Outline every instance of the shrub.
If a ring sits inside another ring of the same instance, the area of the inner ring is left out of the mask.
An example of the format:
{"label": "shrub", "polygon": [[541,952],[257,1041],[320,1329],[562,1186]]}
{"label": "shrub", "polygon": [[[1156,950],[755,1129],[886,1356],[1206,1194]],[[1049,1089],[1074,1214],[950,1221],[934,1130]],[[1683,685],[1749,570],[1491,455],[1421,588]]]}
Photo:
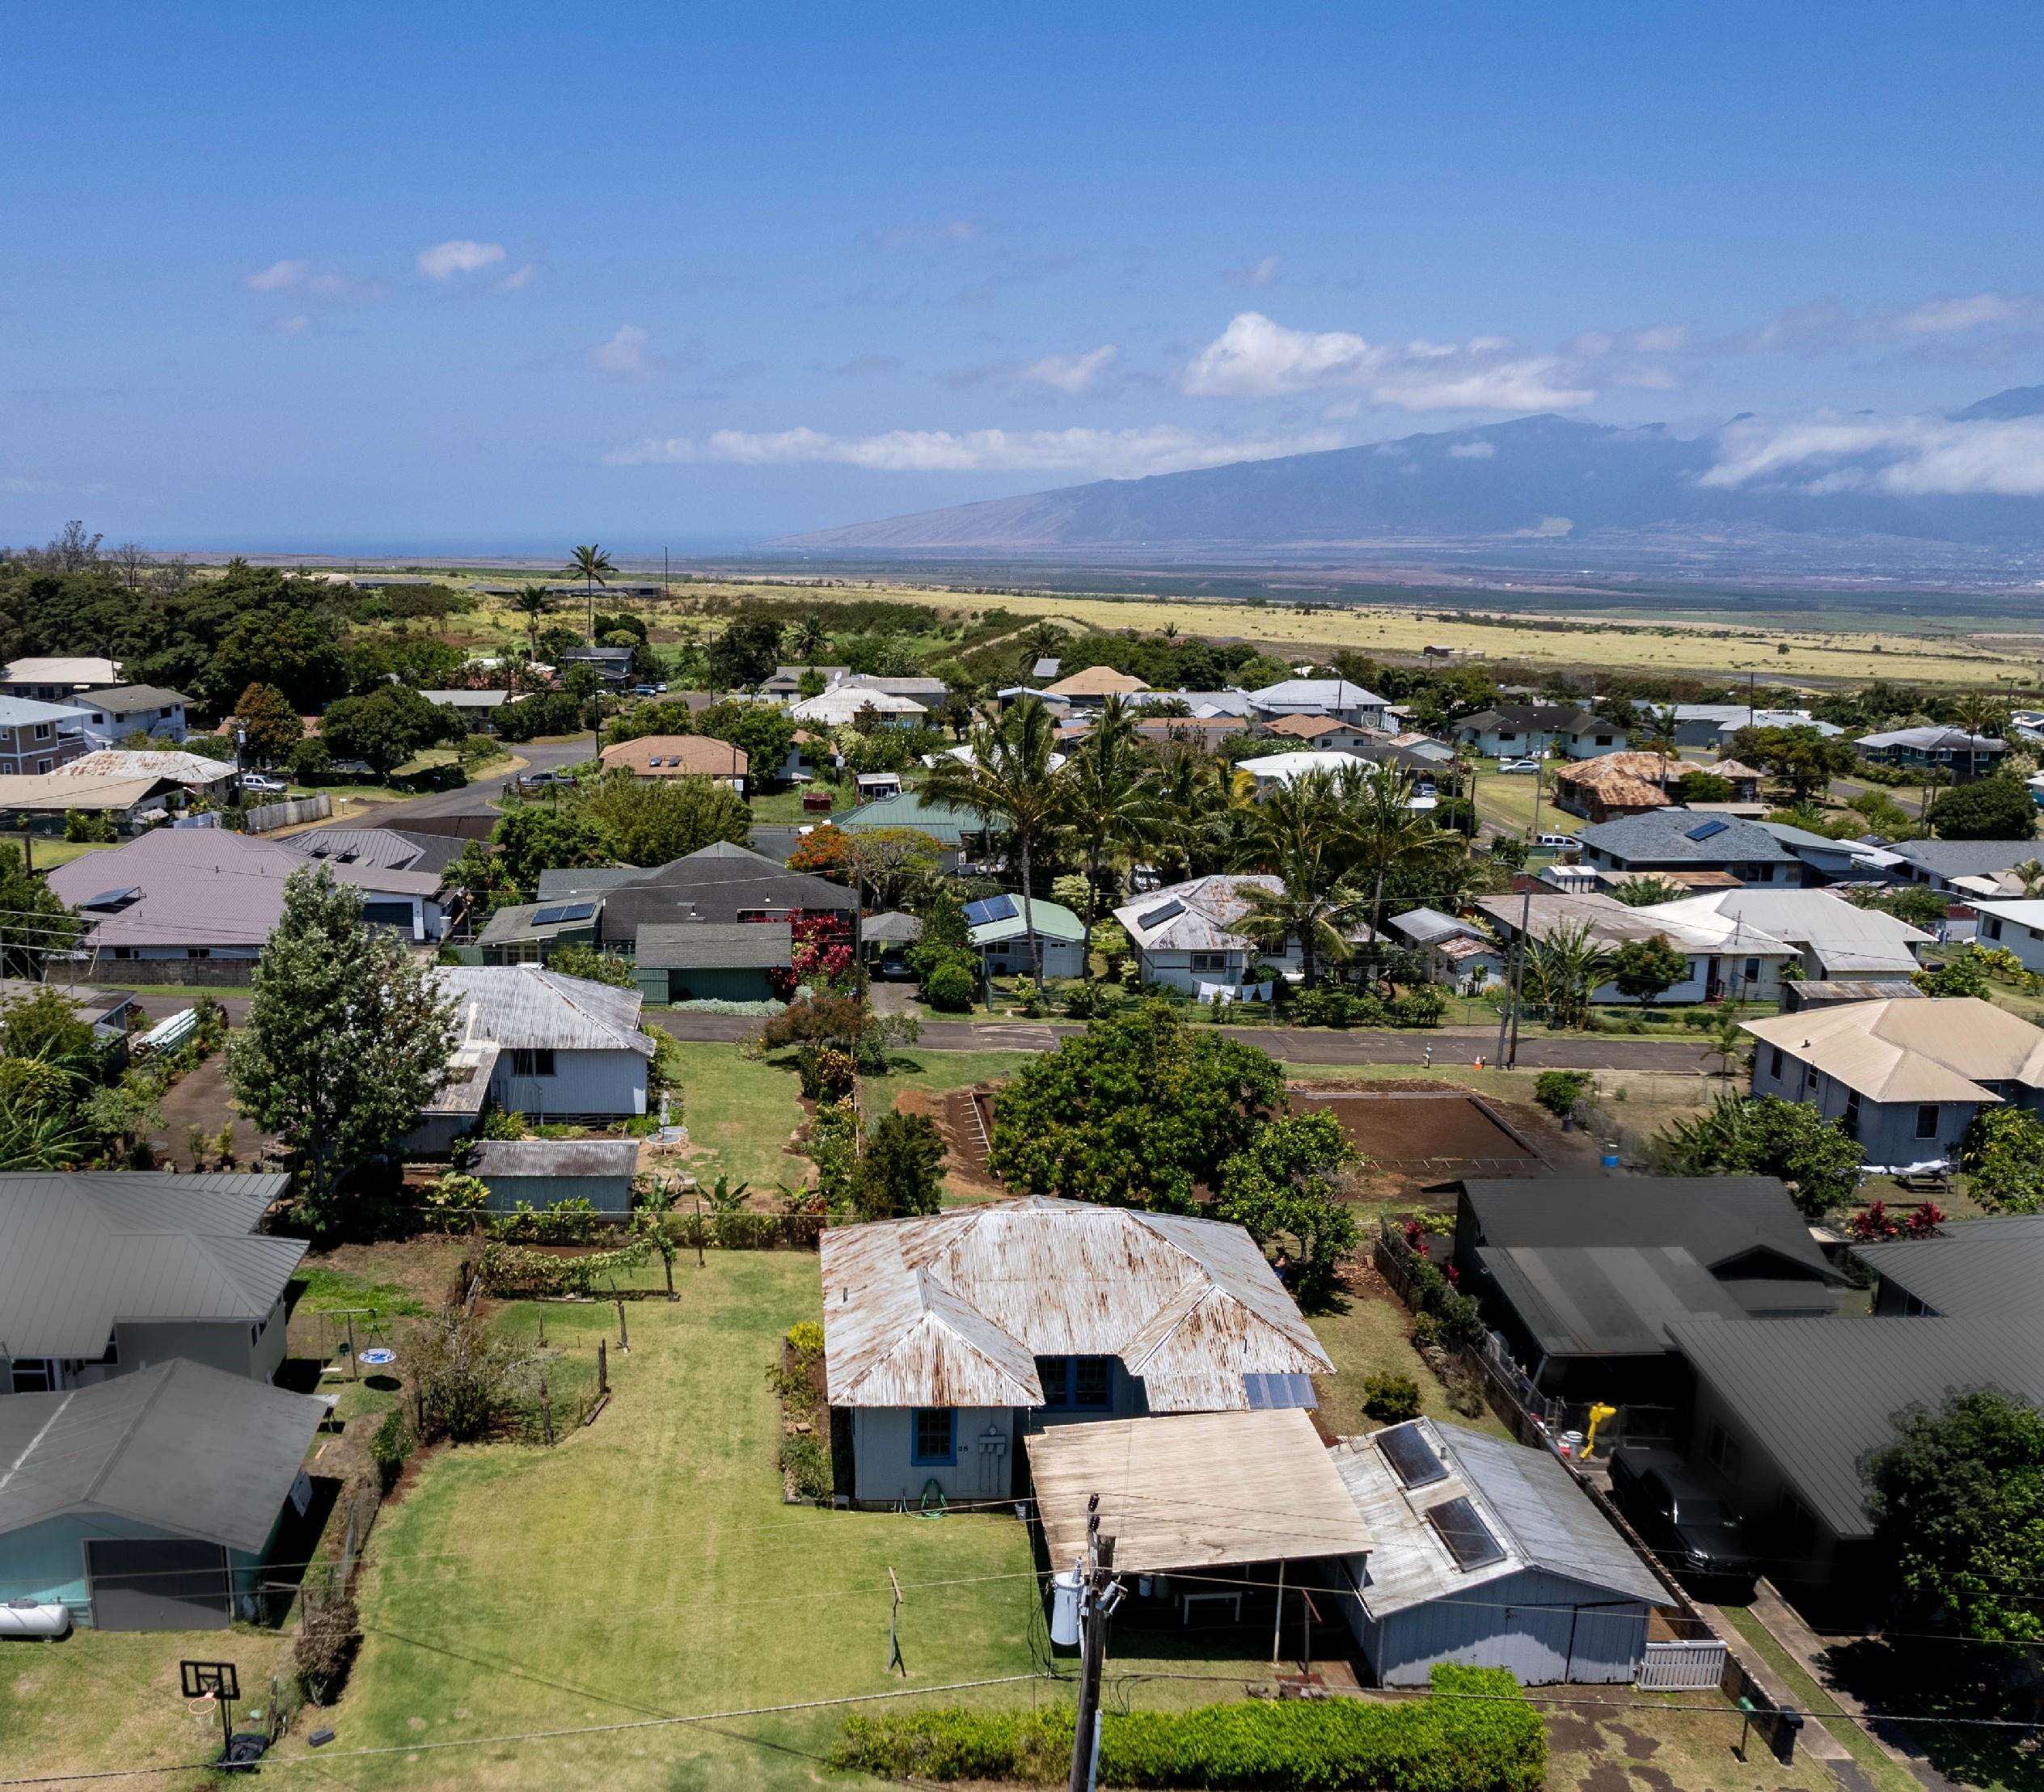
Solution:
{"label": "shrub", "polygon": [[450,1235],[467,1230],[475,1215],[487,1209],[490,1193],[486,1185],[473,1175],[452,1171],[437,1178],[427,1191],[424,1206],[429,1222]]}
{"label": "shrub", "polygon": [[796,1062],[801,1093],[805,1097],[818,1101],[833,1101],[849,1097],[855,1085],[858,1064],[851,1054],[834,1046],[806,1042],[797,1050]]}
{"label": "shrub", "polygon": [[2031,1213],[2044,1205],[2044,1125],[2030,1112],[2011,1107],[1983,1108],[1970,1125],[1959,1149],[1960,1164],[1968,1173],[1968,1192],[1984,1207],[1998,1212]]}
{"label": "shrub", "polygon": [[398,1480],[416,1442],[408,1417],[401,1406],[387,1411],[369,1443],[369,1452],[382,1491],[387,1494]]}
{"label": "shrub", "polygon": [[518,1140],[526,1137],[528,1129],[527,1118],[520,1113],[490,1109],[482,1115],[476,1130],[481,1139],[500,1140]]}
{"label": "shrub", "polygon": [[1389,1021],[1394,1025],[1415,1027],[1438,1025],[1444,1017],[1447,1008],[1447,996],[1442,990],[1432,984],[1422,983],[1409,986],[1383,1005]]}
{"label": "shrub", "polygon": [[817,1499],[826,1498],[832,1491],[832,1472],[829,1454],[821,1440],[813,1435],[799,1434],[784,1437],[780,1452],[780,1464],[794,1493],[801,1498]]}
{"label": "shrub", "polygon": [[[1391,1704],[1341,1698],[1321,1701],[1243,1701],[1174,1712],[1104,1713],[1100,1726],[1099,1778],[1103,1786],[1282,1789],[1311,1792],[1367,1786],[1387,1792],[1539,1792],[1546,1776],[1545,1728],[1508,1671],[1441,1665],[1432,1670],[1433,1697]],[[948,1708],[851,1717],[832,1755],[833,1766],[883,1776],[1056,1783],[1069,1765],[1075,1721],[1070,1710],[982,1712]]]}
{"label": "shrub", "polygon": [[294,1646],[294,1661],[301,1688],[310,1702],[323,1705],[332,1703],[340,1693],[361,1638],[358,1608],[352,1593],[341,1591],[313,1599],[305,1604],[300,1634]]}
{"label": "shrub", "polygon": [[1535,1082],[1535,1097],[1536,1103],[1559,1118],[1565,1118],[1572,1113],[1591,1086],[1591,1079],[1587,1073],[1577,1071],[1555,1070],[1539,1072]]}
{"label": "shrub", "polygon": [[826,1346],[823,1329],[819,1321],[806,1321],[798,1322],[788,1329],[786,1336],[788,1344],[797,1358],[809,1362],[821,1357]]}
{"label": "shrub", "polygon": [[930,1007],[943,1012],[963,1012],[972,1008],[976,995],[976,981],[970,970],[960,959],[951,958],[940,963],[926,978],[923,987],[923,996]]}
{"label": "shrub", "polygon": [[1418,1417],[1421,1410],[1421,1396],[1417,1381],[1411,1376],[1389,1372],[1375,1372],[1365,1376],[1363,1410],[1368,1416],[1386,1424],[1396,1424]]}

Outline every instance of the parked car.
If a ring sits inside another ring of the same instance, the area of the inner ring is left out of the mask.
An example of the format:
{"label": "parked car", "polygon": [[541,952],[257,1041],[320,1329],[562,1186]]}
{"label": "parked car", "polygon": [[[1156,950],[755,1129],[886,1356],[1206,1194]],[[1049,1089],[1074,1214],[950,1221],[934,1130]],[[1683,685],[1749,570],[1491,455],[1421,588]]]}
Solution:
{"label": "parked car", "polygon": [[572,786],[576,781],[571,775],[564,771],[551,770],[538,770],[521,774],[517,781],[521,789],[539,789],[555,786]]}
{"label": "parked car", "polygon": [[1543,762],[1536,756],[1511,759],[1501,759],[1497,768],[1498,772],[1506,774],[1539,774]]}
{"label": "parked car", "polygon": [[1538,847],[1560,851],[1580,850],[1582,843],[1578,838],[1572,835],[1556,833],[1543,833],[1535,836],[1535,844]]}
{"label": "parked car", "polygon": [[1750,1588],[1759,1565],[1737,1515],[1723,1498],[1712,1491],[1670,1451],[1623,1445],[1609,1459],[1612,1501],[1654,1551],[1671,1569],[1700,1580]]}
{"label": "parked car", "polygon": [[285,781],[258,772],[247,772],[242,775],[240,781],[242,790],[247,794],[281,795],[288,791],[289,786]]}
{"label": "parked car", "polygon": [[649,683],[641,683],[632,687],[632,695],[640,697],[651,697],[658,694],[665,687]]}

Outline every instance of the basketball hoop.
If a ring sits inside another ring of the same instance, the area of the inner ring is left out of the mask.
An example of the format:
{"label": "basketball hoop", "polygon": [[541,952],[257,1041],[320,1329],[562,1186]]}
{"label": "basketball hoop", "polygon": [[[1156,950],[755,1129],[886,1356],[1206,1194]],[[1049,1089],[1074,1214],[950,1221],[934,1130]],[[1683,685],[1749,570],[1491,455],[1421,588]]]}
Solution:
{"label": "basketball hoop", "polygon": [[196,1716],[206,1714],[217,1702],[217,1693],[210,1688],[188,1701],[188,1711]]}

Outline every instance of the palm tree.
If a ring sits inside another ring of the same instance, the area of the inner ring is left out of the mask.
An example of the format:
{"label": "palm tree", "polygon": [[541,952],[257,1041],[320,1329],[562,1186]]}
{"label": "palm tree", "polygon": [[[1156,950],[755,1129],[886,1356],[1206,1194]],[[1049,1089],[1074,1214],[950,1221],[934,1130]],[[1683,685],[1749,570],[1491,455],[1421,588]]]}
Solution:
{"label": "palm tree", "polygon": [[2021,895],[2025,898],[2034,898],[2044,892],[2044,863],[2033,856],[2011,868],[2008,875],[2017,881]]}
{"label": "palm tree", "polygon": [[2008,723],[2008,708],[2005,699],[1999,695],[1985,690],[1962,693],[1953,703],[1953,713],[1968,735],[1968,780],[1976,775],[1976,756],[1971,737],[1999,736]]}
{"label": "palm tree", "polygon": [[1134,733],[1134,715],[1120,695],[1108,696],[1092,733],[1075,752],[1063,772],[1062,822],[1083,852],[1087,888],[1083,921],[1087,948],[1083,955],[1083,980],[1092,980],[1090,943],[1096,915],[1100,877],[1112,855],[1155,836],[1163,813],[1151,771]]}
{"label": "palm tree", "polygon": [[598,585],[607,585],[608,578],[617,572],[614,564],[600,544],[576,545],[568,571],[571,576],[584,577],[588,605],[587,629],[591,646],[594,645],[593,613],[593,590]]}
{"label": "palm tree", "polygon": [[813,664],[827,649],[831,636],[820,614],[812,610],[796,626],[788,644],[790,651],[797,662],[806,666]]}
{"label": "palm tree", "polygon": [[1006,824],[1008,844],[1020,870],[1022,917],[1030,942],[1034,979],[1040,986],[1042,978],[1041,942],[1035,933],[1030,887],[1035,852],[1049,839],[1058,820],[1063,798],[1060,776],[1049,767],[1056,742],[1056,725],[1047,706],[1033,696],[1022,698],[997,720],[982,719],[971,731],[968,758],[940,755],[925,780],[923,794],[931,801],[965,809],[980,815],[989,828],[996,819]]}
{"label": "palm tree", "polygon": [[1345,772],[1337,788],[1341,813],[1341,833],[1358,864],[1370,875],[1369,923],[1373,938],[1379,929],[1386,880],[1392,872],[1421,872],[1443,867],[1467,849],[1460,837],[1438,827],[1429,817],[1413,809],[1414,780],[1409,773],[1390,762],[1371,763]]}
{"label": "palm tree", "polygon": [[553,604],[551,596],[545,586],[540,584],[527,584],[519,588],[512,598],[513,608],[524,618],[530,652],[536,657],[538,637],[543,619],[552,612]]}
{"label": "palm tree", "polygon": [[1592,994],[1608,978],[1609,955],[1592,937],[1587,923],[1565,923],[1557,926],[1543,940],[1522,942],[1523,980],[1529,994],[1543,1006],[1550,1025],[1560,1028],[1579,1028],[1587,1018]]}
{"label": "palm tree", "polygon": [[1362,894],[1341,875],[1341,802],[1332,779],[1317,773],[1273,790],[1265,798],[1251,829],[1244,860],[1278,878],[1277,890],[1244,884],[1239,891],[1250,906],[1233,925],[1235,930],[1282,953],[1288,939],[1299,940],[1303,982],[1313,987],[1320,961],[1344,962],[1352,954],[1351,937],[1361,925],[1367,905]]}

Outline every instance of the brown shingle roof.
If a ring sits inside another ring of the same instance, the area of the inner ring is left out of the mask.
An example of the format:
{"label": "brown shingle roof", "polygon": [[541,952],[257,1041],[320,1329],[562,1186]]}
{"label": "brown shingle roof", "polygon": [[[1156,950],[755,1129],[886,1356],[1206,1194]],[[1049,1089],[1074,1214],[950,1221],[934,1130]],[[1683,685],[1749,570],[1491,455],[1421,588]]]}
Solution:
{"label": "brown shingle roof", "polygon": [[727,777],[745,776],[750,763],[746,752],[725,742],[708,736],[648,736],[604,747],[600,756],[606,770],[627,770],[637,778],[698,776]]}

